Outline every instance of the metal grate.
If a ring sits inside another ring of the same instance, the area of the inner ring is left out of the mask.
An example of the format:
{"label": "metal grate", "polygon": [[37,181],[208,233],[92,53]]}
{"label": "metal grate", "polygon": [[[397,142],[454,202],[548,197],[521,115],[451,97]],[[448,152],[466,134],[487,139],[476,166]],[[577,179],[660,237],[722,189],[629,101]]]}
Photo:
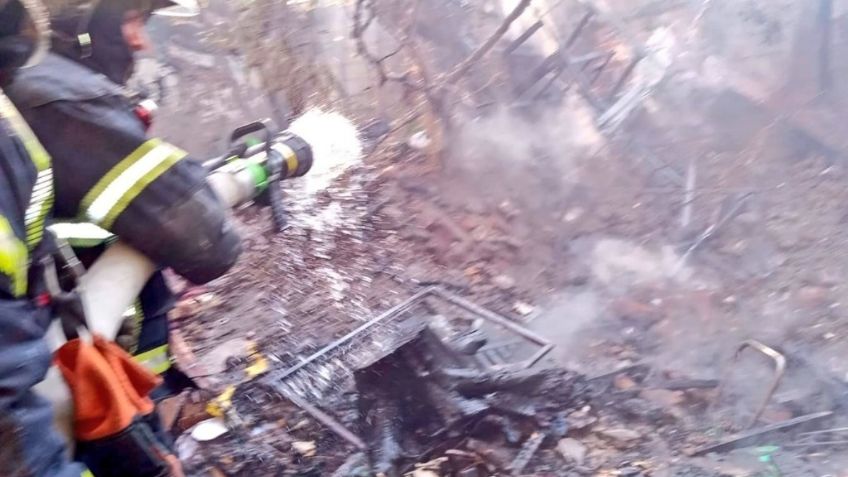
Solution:
{"label": "metal grate", "polygon": [[[551,343],[509,319],[483,308],[438,287],[430,287],[418,293],[406,301],[369,321],[342,337],[304,359],[299,363],[279,372],[272,372],[262,378],[261,383],[288,398],[335,432],[358,447],[362,447],[362,441],[333,418],[316,407],[313,403],[327,402],[329,398],[352,388],[353,372],[369,366],[390,354],[416,337],[425,326],[427,313],[413,313],[430,298],[441,300],[499,327],[539,347],[538,351],[524,361],[511,365],[529,368],[539,362],[554,347]],[[508,356],[501,354],[497,364],[502,365]]]}

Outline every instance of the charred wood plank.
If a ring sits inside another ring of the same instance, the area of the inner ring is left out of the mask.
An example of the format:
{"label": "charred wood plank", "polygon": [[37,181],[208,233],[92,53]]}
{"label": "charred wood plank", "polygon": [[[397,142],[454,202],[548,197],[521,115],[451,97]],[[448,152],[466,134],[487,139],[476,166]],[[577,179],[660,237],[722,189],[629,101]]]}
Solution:
{"label": "charred wood plank", "polygon": [[508,392],[530,396],[537,396],[549,390],[559,388],[558,392],[567,393],[573,387],[575,376],[565,371],[556,369],[483,372],[466,369],[444,369],[439,372],[451,382],[451,386],[463,395],[471,397],[477,397],[497,392]]}

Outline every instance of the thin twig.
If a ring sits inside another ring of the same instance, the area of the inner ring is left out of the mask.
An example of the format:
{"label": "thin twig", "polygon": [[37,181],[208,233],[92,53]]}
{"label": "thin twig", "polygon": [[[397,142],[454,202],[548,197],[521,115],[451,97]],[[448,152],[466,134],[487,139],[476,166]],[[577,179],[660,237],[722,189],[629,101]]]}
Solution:
{"label": "thin twig", "polygon": [[410,72],[396,73],[391,71],[386,67],[385,62],[403,51],[409,41],[410,36],[409,32],[399,39],[396,50],[380,57],[371,52],[365,39],[365,34],[377,16],[374,0],[357,0],[354,8],[352,37],[355,41],[357,52],[362,57],[370,64],[374,66],[378,76],[378,88],[388,82],[396,82],[401,84],[410,91],[419,89],[420,85],[413,83]]}
{"label": "thin twig", "polygon": [[[444,125],[449,118],[443,106],[450,89],[455,89],[455,83],[464,76],[497,45],[513,24],[531,6],[532,0],[521,0],[486,41],[450,72],[443,75],[434,77],[428,71],[428,66],[416,41],[415,29],[417,25],[420,0],[414,0],[401,26],[400,31],[396,33],[399,45],[394,52],[379,58],[369,50],[364,39],[365,32],[376,16],[375,0],[356,0],[353,21],[353,37],[356,41],[358,53],[376,69],[379,82],[378,86],[382,86],[389,81],[396,81],[404,86],[408,97],[419,96],[424,100],[416,105],[390,129],[389,135],[403,128],[429,110],[436,121],[442,121]],[[403,52],[412,65],[408,71],[400,75],[390,73],[384,65],[385,61]]]}
{"label": "thin twig", "polygon": [[403,46],[399,46],[396,50],[383,56],[384,57],[380,57],[377,61],[381,63],[395,56],[400,53],[403,49]]}
{"label": "thin twig", "polygon": [[487,54],[501,39],[506,33],[514,22],[518,19],[531,4],[533,0],[522,0],[504,20],[495,32],[491,35],[487,41],[476,50],[454,70],[445,77],[443,83],[452,83],[464,76],[473,65]]}

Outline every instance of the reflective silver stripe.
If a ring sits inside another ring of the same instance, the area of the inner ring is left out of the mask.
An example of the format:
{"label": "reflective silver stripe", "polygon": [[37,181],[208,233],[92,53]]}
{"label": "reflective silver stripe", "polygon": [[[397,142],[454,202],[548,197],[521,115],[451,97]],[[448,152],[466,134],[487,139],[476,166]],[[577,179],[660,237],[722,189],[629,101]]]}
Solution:
{"label": "reflective silver stripe", "polygon": [[42,239],[45,219],[53,205],[53,179],[49,156],[37,139],[32,131],[8,98],[0,90],[0,118],[8,122],[14,132],[22,142],[38,173],[32,192],[30,201],[25,212],[26,243],[30,248],[34,248]]}
{"label": "reflective silver stripe", "polygon": [[33,188],[30,203],[26,211],[25,218],[27,225],[35,220],[40,216],[41,210],[45,201],[49,200],[52,195],[53,189],[53,178],[52,169],[47,169],[38,173],[37,179]]}
{"label": "reflective silver stripe", "polygon": [[49,227],[58,238],[64,239],[70,242],[77,240],[104,242],[115,237],[112,233],[94,224],[88,223],[55,223]]}
{"label": "reflective silver stripe", "polygon": [[51,167],[39,172],[34,186],[30,202],[25,213],[25,222],[27,230],[27,241],[31,248],[38,244],[43,236],[44,219],[52,206],[53,196],[53,175]]}
{"label": "reflective silver stripe", "polygon": [[174,155],[179,154],[179,150],[167,144],[159,144],[131,165],[119,175],[94,199],[86,210],[86,214],[94,223],[101,224],[120,202],[122,198],[134,188],[141,181]]}

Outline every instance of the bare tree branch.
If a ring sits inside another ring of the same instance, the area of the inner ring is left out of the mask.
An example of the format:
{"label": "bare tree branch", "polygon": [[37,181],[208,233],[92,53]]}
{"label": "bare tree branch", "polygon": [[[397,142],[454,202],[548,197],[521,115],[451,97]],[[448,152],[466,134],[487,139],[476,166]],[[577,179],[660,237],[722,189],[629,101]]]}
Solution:
{"label": "bare tree branch", "polygon": [[[407,87],[413,87],[408,72],[400,73],[393,73],[385,66],[384,62],[400,53],[405,47],[405,38],[402,38],[396,50],[382,57],[378,57],[373,53],[369,49],[364,35],[373,22],[376,16],[374,0],[357,0],[354,9],[352,38],[355,40],[357,52],[361,57],[375,68],[378,76],[378,86],[381,86],[390,81],[397,82],[403,84]],[[367,16],[364,16],[367,10]]]}
{"label": "bare tree branch", "polygon": [[518,19],[531,4],[533,0],[521,0],[486,42],[485,42],[465,60],[459,66],[446,76],[442,83],[452,83],[456,81],[466,74],[471,67],[488,53],[501,39],[506,33],[514,22]]}
{"label": "bare tree branch", "polygon": [[[393,122],[389,135],[398,131],[414,121],[420,121],[433,142],[428,154],[438,161],[449,131],[453,115],[457,112],[455,106],[460,104],[473,109],[476,103],[474,99],[480,90],[487,88],[495,81],[494,77],[482,85],[477,85],[470,91],[466,91],[459,80],[468,74],[476,64],[489,54],[518,18],[526,12],[533,0],[521,0],[482,44],[454,68],[445,73],[429,70],[438,67],[427,55],[431,53],[424,45],[425,40],[420,29],[419,9],[422,0],[357,0],[355,4],[353,34],[360,56],[374,68],[379,80],[378,88],[390,81],[396,81],[404,87],[404,99],[411,108],[400,118]],[[381,58],[371,52],[364,38],[367,28],[373,23],[379,12],[378,21],[389,21],[391,25],[383,25],[398,42],[397,49]],[[402,75],[393,75],[383,62],[402,53],[409,69]],[[432,8],[426,21],[433,21]]]}

